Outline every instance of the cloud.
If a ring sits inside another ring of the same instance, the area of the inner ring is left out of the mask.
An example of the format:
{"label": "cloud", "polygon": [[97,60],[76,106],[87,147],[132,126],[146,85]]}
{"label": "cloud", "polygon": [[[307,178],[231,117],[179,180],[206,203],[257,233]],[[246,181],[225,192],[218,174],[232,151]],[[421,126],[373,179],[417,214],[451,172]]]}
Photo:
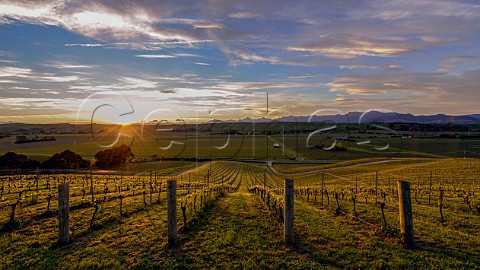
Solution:
{"label": "cloud", "polygon": [[302,83],[280,82],[260,82],[238,81],[234,81],[230,82],[226,81],[224,82],[220,82],[216,84],[202,87],[204,89],[211,90],[215,90],[238,91],[242,92],[245,91],[259,90],[278,89],[315,88],[326,86],[322,83]]}
{"label": "cloud", "polygon": [[0,66],[0,77],[23,77],[23,78],[27,77],[32,74],[32,70],[27,68],[21,68],[6,66]]}
{"label": "cloud", "polygon": [[136,55],[134,56],[138,58],[157,59],[166,59],[170,58],[187,57],[199,57],[199,56],[195,54],[182,53],[178,53],[176,54],[150,54]]}
{"label": "cloud", "polygon": [[259,17],[259,14],[253,12],[249,12],[245,11],[243,12],[237,12],[231,13],[230,12],[229,17],[233,18],[242,19],[248,19],[252,18]]}
{"label": "cloud", "polygon": [[7,84],[14,83],[19,83],[17,81],[9,80],[0,80],[0,83],[9,83]]}
{"label": "cloud", "polygon": [[225,28],[225,25],[219,23],[209,22],[205,22],[203,23],[194,23],[192,26],[197,29],[220,29]]}
{"label": "cloud", "polygon": [[362,65],[339,65],[339,68],[342,69],[377,69],[380,67],[376,66]]}
{"label": "cloud", "polygon": [[363,107],[377,105],[381,105],[395,111],[422,113],[432,113],[434,112],[456,114],[462,114],[475,113],[476,104],[480,101],[480,96],[473,94],[480,84],[480,70],[474,70],[465,72],[459,75],[446,75],[442,72],[422,73],[382,73],[362,75],[357,74],[338,76],[328,85],[331,92],[336,93],[336,97],[334,100],[338,105],[359,106]]}
{"label": "cloud", "polygon": [[43,81],[56,82],[60,83],[71,82],[80,80],[80,77],[76,76],[42,76],[37,78],[38,81]]}
{"label": "cloud", "polygon": [[407,19],[412,17],[421,16],[444,17],[457,17],[467,19],[471,19],[480,17],[480,5],[463,3],[460,1],[436,0],[424,0],[420,1],[410,0],[406,1],[402,0],[395,0],[386,2],[381,0],[371,1],[371,8],[369,12],[374,18],[380,18],[384,20],[394,20]]}
{"label": "cloud", "polygon": [[74,44],[66,44],[63,46],[70,47],[101,47],[105,46],[104,44],[94,43],[78,43]]}
{"label": "cloud", "polygon": [[177,57],[173,55],[159,54],[154,54],[156,55],[150,54],[152,55],[135,55],[135,57],[139,58],[156,59],[161,58],[159,59],[175,58]]}
{"label": "cloud", "polygon": [[96,65],[90,65],[74,63],[70,62],[56,61],[50,61],[42,64],[42,66],[49,67],[51,67],[59,69],[71,69],[75,70],[82,69],[89,69],[97,67]]}
{"label": "cloud", "polygon": [[127,77],[123,77],[121,80],[125,82],[127,85],[127,87],[129,87],[133,89],[142,88],[156,88],[158,84],[158,82],[144,79],[138,78]]}
{"label": "cloud", "polygon": [[323,75],[302,75],[298,76],[290,76],[287,78],[292,79],[303,79],[314,78],[322,76]]}
{"label": "cloud", "polygon": [[480,56],[464,55],[466,56],[452,56],[444,58],[441,62],[439,66],[438,72],[448,72],[450,71],[461,63],[465,63],[476,64],[480,64]]}
{"label": "cloud", "polygon": [[379,73],[364,75],[357,74],[337,76],[329,85],[332,92],[345,92],[351,95],[366,95],[370,96],[386,94],[399,93],[407,95],[415,95],[428,93],[432,91],[438,91],[445,79],[442,75],[433,73],[429,74],[418,74],[414,73],[400,74],[388,74]]}
{"label": "cloud", "polygon": [[291,59],[283,58],[276,56],[263,56],[253,52],[246,50],[238,49],[234,49],[224,46],[220,46],[221,50],[224,52],[228,59],[230,65],[235,66],[243,64],[262,63],[269,63],[275,65],[281,65],[304,66],[318,66],[326,63],[327,62],[317,59],[312,59],[298,58]]}
{"label": "cloud", "polygon": [[[194,41],[198,39],[186,31],[181,29],[170,29],[157,24],[161,21],[158,15],[154,16],[148,10],[150,7],[139,4],[131,3],[127,6],[116,6],[94,1],[88,1],[81,5],[75,5],[67,1],[46,2],[38,1],[24,2],[20,3],[13,1],[0,4],[0,18],[3,23],[8,23],[20,21],[32,24],[47,25],[62,27],[70,31],[101,41],[130,41],[140,38],[157,41]],[[101,43],[93,43],[91,44],[68,44],[65,46],[75,46],[90,47],[101,46]]]}
{"label": "cloud", "polygon": [[207,63],[200,62],[196,62],[193,64],[205,66],[209,66],[211,64]]}
{"label": "cloud", "polygon": [[420,43],[403,39],[381,38],[376,38],[376,39],[343,34],[343,35],[335,34],[337,35],[325,35],[321,37],[319,41],[297,46],[289,46],[288,50],[304,52],[308,52],[314,55],[318,55],[338,59],[352,59],[360,56],[393,57],[409,54],[422,47],[426,46],[426,42]]}

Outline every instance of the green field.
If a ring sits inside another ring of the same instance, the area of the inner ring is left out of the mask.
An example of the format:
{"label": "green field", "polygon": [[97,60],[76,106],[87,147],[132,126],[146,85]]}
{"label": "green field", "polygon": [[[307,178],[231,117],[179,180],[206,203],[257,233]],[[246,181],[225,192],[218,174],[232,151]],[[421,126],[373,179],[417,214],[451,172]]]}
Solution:
{"label": "green field", "polygon": [[[0,153],[11,151],[28,155],[32,158],[42,161],[54,154],[69,149],[85,157],[91,157],[99,151],[104,150],[105,146],[125,144],[131,146],[134,154],[140,157],[149,157],[153,155],[169,158],[176,157],[180,158],[184,157],[277,160],[287,160],[298,157],[308,160],[349,160],[374,157],[383,158],[403,158],[407,157],[428,158],[471,157],[478,158],[480,154],[480,140],[474,139],[388,138],[356,138],[351,141],[339,141],[348,151],[326,151],[322,149],[307,148],[307,134],[291,135],[276,135],[267,137],[263,135],[210,135],[206,133],[184,137],[183,134],[175,133],[168,137],[158,138],[152,135],[133,137],[122,137],[117,141],[113,136],[94,137],[90,135],[56,135],[57,141],[53,142],[41,142],[25,144],[14,144],[14,138],[6,138],[0,139]],[[308,142],[310,146],[317,145],[330,146],[334,141],[330,135],[321,137],[313,136]],[[278,148],[273,147],[273,143],[278,143],[282,146]],[[387,147],[384,151],[378,149]],[[175,143],[170,146],[172,139]],[[371,143],[361,143],[368,141]]]}

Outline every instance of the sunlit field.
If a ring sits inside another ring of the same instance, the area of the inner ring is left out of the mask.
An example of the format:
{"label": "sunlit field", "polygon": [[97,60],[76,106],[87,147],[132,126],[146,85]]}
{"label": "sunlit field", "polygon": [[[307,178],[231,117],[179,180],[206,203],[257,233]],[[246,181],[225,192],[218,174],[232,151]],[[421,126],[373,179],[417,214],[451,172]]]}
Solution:
{"label": "sunlit field", "polygon": [[[480,188],[478,184],[479,164],[476,159],[364,159],[334,164],[272,164],[282,173],[273,171],[264,163],[249,163],[229,161],[212,161],[165,176],[165,169],[100,175],[86,170],[84,174],[39,174],[37,188],[34,175],[9,175],[1,177],[2,188],[0,222],[4,225],[1,234],[2,257],[7,268],[37,268],[148,267],[206,267],[210,265],[242,265],[249,268],[267,262],[278,266],[305,267],[397,267],[404,268],[425,267],[478,268],[480,250],[479,219]],[[396,180],[409,180],[411,184],[416,246],[412,249],[405,249],[399,237]],[[295,232],[297,241],[294,246],[285,248],[282,243],[281,207],[284,178],[293,178],[295,182]],[[62,183],[70,183],[71,244],[63,247],[57,246],[56,187]],[[166,179],[177,179],[178,225],[185,228],[180,232],[179,245],[171,250],[165,248],[167,242],[166,213]],[[242,249],[257,253],[255,258],[241,252],[236,256],[228,255]],[[266,190],[268,198],[257,195],[260,190]],[[439,198],[440,190],[444,190],[442,202]],[[16,206],[12,224],[12,205]],[[379,204],[384,202],[384,217]],[[442,215],[439,210],[440,202],[443,206]]]}

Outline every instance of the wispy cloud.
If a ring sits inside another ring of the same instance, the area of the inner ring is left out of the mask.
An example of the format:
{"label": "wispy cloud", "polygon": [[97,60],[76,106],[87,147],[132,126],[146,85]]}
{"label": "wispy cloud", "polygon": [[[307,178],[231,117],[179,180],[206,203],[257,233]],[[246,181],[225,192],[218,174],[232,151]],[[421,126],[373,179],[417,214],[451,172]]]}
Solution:
{"label": "wispy cloud", "polygon": [[339,68],[342,69],[376,69],[380,68],[378,66],[362,65],[339,65]]}
{"label": "wispy cloud", "polygon": [[95,65],[80,64],[76,63],[67,61],[50,61],[43,63],[42,66],[49,67],[51,67],[59,69],[70,69],[74,70],[85,69],[89,69],[94,68],[97,66]]}
{"label": "wispy cloud", "polygon": [[80,80],[80,77],[76,76],[42,76],[37,78],[38,81],[43,81],[56,82],[60,83],[71,82]]}
{"label": "wispy cloud", "polygon": [[441,62],[437,71],[442,72],[448,72],[450,71],[458,65],[462,63],[478,64],[477,65],[477,67],[480,63],[480,56],[466,55],[464,56],[453,56],[447,57],[441,61]]}
{"label": "wispy cloud", "polygon": [[203,22],[201,23],[195,23],[192,25],[194,28],[201,29],[220,29],[225,28],[225,25],[221,24],[222,23],[208,22]]}
{"label": "wispy cloud", "polygon": [[147,55],[143,54],[145,55],[135,55],[135,57],[140,58],[157,59],[164,59],[171,58],[175,58],[177,57],[173,55],[159,54],[151,54]]}
{"label": "wispy cloud", "polygon": [[237,12],[231,13],[230,12],[229,17],[233,18],[242,19],[248,19],[257,17],[260,15],[257,13],[244,11],[242,12]]}
{"label": "wispy cloud", "polygon": [[361,56],[392,57],[408,54],[426,45],[427,42],[420,43],[412,40],[401,39],[395,39],[379,38],[375,39],[355,36],[353,35],[323,35],[317,42],[313,42],[297,46],[289,46],[288,49],[294,51],[308,52],[314,55],[319,55],[331,58],[342,59],[352,59]]}
{"label": "wispy cloud", "polygon": [[480,70],[474,70],[465,72],[459,75],[446,75],[442,72],[428,73],[380,73],[364,75],[359,74],[339,76],[329,83],[330,91],[336,93],[335,101],[337,105],[345,106],[362,107],[370,106],[373,104],[380,106],[380,105],[396,111],[423,113],[439,112],[436,108],[440,107],[442,113],[461,114],[473,113],[475,109],[475,104],[480,102],[480,97],[470,94],[476,85],[480,85]]}
{"label": "wispy cloud", "polygon": [[63,46],[70,47],[101,47],[105,46],[104,44],[94,43],[78,43],[74,44],[66,44]]}
{"label": "wispy cloud", "polygon": [[287,77],[290,79],[307,79],[314,78],[322,76],[323,75],[310,75],[306,74],[308,75],[291,76]]}
{"label": "wispy cloud", "polygon": [[181,53],[178,53],[174,54],[149,54],[135,55],[135,57],[140,58],[159,59],[177,58],[182,57],[199,57],[199,56],[195,54]]}
{"label": "wispy cloud", "polygon": [[22,68],[7,66],[0,66],[0,77],[27,77],[32,74],[32,70],[27,68]]}

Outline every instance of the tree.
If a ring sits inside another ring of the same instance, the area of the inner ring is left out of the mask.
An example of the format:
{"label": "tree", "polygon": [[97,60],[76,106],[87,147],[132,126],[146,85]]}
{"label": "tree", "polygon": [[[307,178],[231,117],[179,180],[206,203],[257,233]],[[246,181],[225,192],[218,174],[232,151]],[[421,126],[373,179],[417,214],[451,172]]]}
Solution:
{"label": "tree", "polygon": [[42,167],[48,169],[52,168],[63,169],[72,169],[85,168],[89,166],[90,162],[84,159],[79,155],[69,150],[66,150],[61,153],[57,153],[55,154],[47,160],[42,163]]}
{"label": "tree", "polygon": [[106,168],[123,164],[128,160],[134,157],[134,155],[131,150],[131,148],[125,145],[121,145],[121,146],[97,152],[94,157],[95,157],[96,161],[95,165],[101,168]]}
{"label": "tree", "polygon": [[27,157],[26,155],[18,154],[17,154],[13,152],[9,152],[0,157],[0,169],[15,169],[19,168],[24,169],[34,169],[40,167],[40,162],[36,160],[32,160]]}

